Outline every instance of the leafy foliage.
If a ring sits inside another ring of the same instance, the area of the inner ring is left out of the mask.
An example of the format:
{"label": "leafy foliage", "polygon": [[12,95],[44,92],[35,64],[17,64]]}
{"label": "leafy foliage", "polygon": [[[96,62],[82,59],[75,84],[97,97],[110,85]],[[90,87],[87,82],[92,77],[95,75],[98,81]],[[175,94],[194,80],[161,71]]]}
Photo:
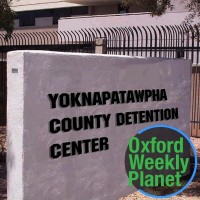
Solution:
{"label": "leafy foliage", "polygon": [[0,28],[2,28],[7,32],[6,37],[10,37],[13,31],[14,25],[14,18],[15,14],[10,7],[12,0],[0,0]]}
{"label": "leafy foliage", "polygon": [[[186,18],[184,22],[185,24],[189,24],[193,23],[195,18],[197,19],[200,18],[200,1],[198,0],[190,0],[190,2],[186,4],[186,7],[187,9],[190,13]],[[196,22],[197,23],[195,24],[199,26],[200,24],[200,23]]]}
{"label": "leafy foliage", "polygon": [[[143,5],[144,3],[148,3],[149,10],[152,14],[152,16],[160,16],[164,14],[168,9],[171,10],[172,10],[175,8],[174,1],[170,0],[154,0],[158,3],[153,4],[152,2],[154,1],[145,0],[121,0],[122,4],[125,6],[127,6],[131,4],[139,5]],[[196,18],[200,18],[200,0],[183,0],[179,2],[181,3],[184,4],[187,11],[190,12],[183,23],[186,24],[190,24],[195,21],[193,20]],[[178,2],[177,0],[176,1]],[[199,24],[200,26],[200,23]]]}
{"label": "leafy foliage", "polygon": [[129,4],[142,5],[148,3],[148,6],[149,11],[152,12],[152,15],[160,16],[165,13],[167,9],[173,10],[174,6],[171,2],[171,0],[159,0],[155,1],[156,3],[153,3],[154,1],[151,1],[152,2],[150,3],[149,3],[150,1],[146,0],[122,0],[122,5],[126,6],[124,7],[131,5]]}

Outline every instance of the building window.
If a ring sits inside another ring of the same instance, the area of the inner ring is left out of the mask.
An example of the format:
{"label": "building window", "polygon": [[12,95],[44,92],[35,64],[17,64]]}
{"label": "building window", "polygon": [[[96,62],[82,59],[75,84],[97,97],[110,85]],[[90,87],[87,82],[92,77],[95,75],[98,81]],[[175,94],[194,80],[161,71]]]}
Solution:
{"label": "building window", "polygon": [[35,18],[33,12],[22,12],[17,15],[17,19],[19,19],[19,26],[35,26]]}
{"label": "building window", "polygon": [[73,7],[75,8],[71,8],[71,13],[72,17],[74,15],[86,15],[90,12],[89,11],[88,7]]}
{"label": "building window", "polygon": [[118,13],[121,14],[125,13],[129,13],[129,7],[127,6],[125,6],[121,4],[119,4],[118,7]]}
{"label": "building window", "polygon": [[71,16],[71,12],[70,8],[61,8],[59,9],[54,9],[53,12],[53,24],[58,24],[58,20],[63,17],[70,17]]}
{"label": "building window", "polygon": [[54,9],[38,10],[32,11],[18,12],[15,18],[19,20],[19,26],[23,27],[24,26],[35,26],[35,18],[39,18],[52,17],[53,19],[53,24],[58,24],[58,20],[63,17],[70,17],[74,15],[86,15],[89,13],[89,9],[87,6],[83,6],[81,7],[63,8]]}

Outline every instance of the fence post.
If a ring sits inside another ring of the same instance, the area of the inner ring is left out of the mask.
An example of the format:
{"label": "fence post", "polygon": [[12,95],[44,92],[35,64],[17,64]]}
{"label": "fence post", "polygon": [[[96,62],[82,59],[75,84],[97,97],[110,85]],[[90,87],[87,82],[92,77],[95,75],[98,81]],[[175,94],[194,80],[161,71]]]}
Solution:
{"label": "fence post", "polygon": [[184,58],[185,55],[184,50],[185,49],[179,49],[177,50],[176,51],[176,58]]}
{"label": "fence post", "polygon": [[95,38],[95,54],[106,54],[107,52],[107,42],[106,38]]}

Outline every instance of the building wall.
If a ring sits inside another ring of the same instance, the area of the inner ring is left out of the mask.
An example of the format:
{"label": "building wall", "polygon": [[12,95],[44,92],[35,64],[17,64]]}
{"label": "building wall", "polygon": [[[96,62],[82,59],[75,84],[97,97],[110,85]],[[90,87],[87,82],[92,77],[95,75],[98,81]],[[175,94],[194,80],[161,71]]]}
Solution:
{"label": "building wall", "polygon": [[59,20],[58,25],[59,31],[80,30],[78,29],[85,28],[100,28],[115,27],[136,26],[143,26],[150,25],[154,26],[159,25],[180,25],[183,21],[187,15],[188,13],[184,12],[180,13],[168,13],[160,17],[152,17],[149,13],[135,14],[114,15],[94,16],[85,17],[73,18],[64,18]]}
{"label": "building wall", "polygon": [[[189,13],[188,11],[187,13],[186,4],[190,1],[188,0],[181,0],[179,1],[175,0],[171,0],[172,4],[174,4],[174,9],[170,10],[170,9],[167,10],[165,14],[159,17],[153,17],[148,13],[143,13],[148,11],[148,5],[149,1],[146,2],[148,3],[141,6],[131,5],[129,9],[130,14],[116,15],[92,16],[86,17],[72,18],[68,18],[59,20],[59,30],[77,30],[81,28],[90,28],[113,27],[136,26],[143,26],[150,25],[154,26],[159,25],[177,25],[181,24]],[[115,10],[119,8],[116,8],[115,6]],[[103,11],[103,9],[101,13],[102,15]],[[69,26],[66,26],[66,22],[67,24]],[[108,10],[109,6],[107,6]]]}
{"label": "building wall", "polygon": [[38,27],[48,26],[52,26],[53,22],[53,17],[44,17],[42,18],[36,18],[35,21],[35,26]]}

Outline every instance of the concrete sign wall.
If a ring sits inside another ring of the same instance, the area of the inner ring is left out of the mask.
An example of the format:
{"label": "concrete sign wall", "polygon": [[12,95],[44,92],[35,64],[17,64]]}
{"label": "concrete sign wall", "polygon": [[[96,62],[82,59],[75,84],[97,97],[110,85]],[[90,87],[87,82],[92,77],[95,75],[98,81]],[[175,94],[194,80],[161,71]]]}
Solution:
{"label": "concrete sign wall", "polygon": [[8,200],[96,200],[116,200],[135,191],[133,187],[128,187],[128,178],[126,173],[124,160],[129,139],[144,127],[155,124],[166,124],[174,126],[188,134],[189,130],[190,104],[190,79],[191,73],[190,62],[186,60],[153,58],[132,58],[134,57],[59,53],[36,51],[20,51],[8,53],[8,177]]}

